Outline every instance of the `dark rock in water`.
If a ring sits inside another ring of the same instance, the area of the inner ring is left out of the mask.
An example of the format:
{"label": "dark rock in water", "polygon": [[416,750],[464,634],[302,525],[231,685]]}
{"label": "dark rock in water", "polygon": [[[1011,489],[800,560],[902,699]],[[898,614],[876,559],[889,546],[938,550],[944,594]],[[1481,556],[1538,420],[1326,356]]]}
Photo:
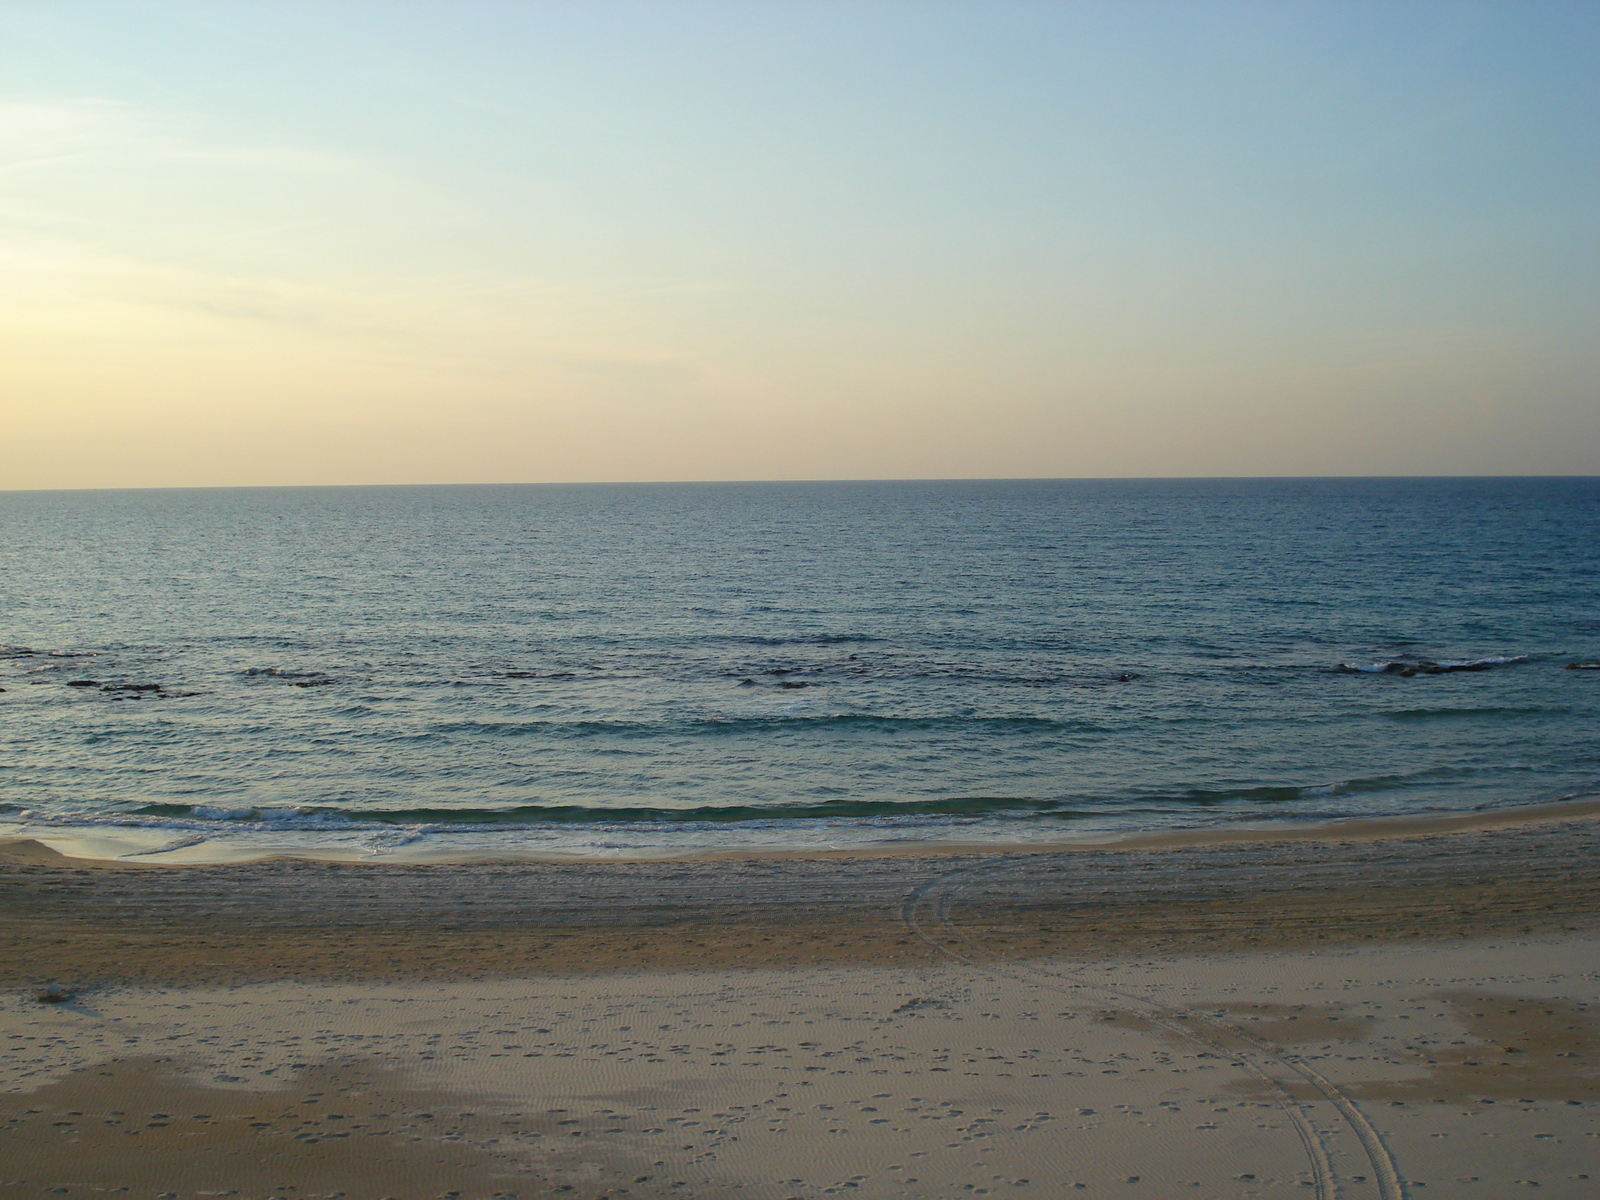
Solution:
{"label": "dark rock in water", "polygon": [[751,687],[758,686],[755,680],[750,678],[742,678],[737,686],[744,687]]}
{"label": "dark rock in water", "polygon": [[335,681],[328,678],[320,678],[306,680],[294,681],[292,685],[297,687],[304,688],[332,685]]}
{"label": "dark rock in water", "polygon": [[158,684],[106,684],[102,686],[102,691],[113,692],[158,692],[162,690],[162,685]]}
{"label": "dark rock in water", "polygon": [[72,994],[58,983],[50,983],[39,990],[36,994],[38,1000],[43,1003],[61,1003],[72,999]]}
{"label": "dark rock in water", "polygon": [[811,683],[785,680],[780,682],[779,686],[784,689],[793,689],[806,688],[814,685],[810,684]]}
{"label": "dark rock in water", "polygon": [[1600,662],[1569,662],[1564,668],[1568,670],[1600,670]]}
{"label": "dark rock in water", "polygon": [[73,687],[96,687],[101,686],[100,681],[84,679],[86,680],[72,680],[67,682],[66,686]]}

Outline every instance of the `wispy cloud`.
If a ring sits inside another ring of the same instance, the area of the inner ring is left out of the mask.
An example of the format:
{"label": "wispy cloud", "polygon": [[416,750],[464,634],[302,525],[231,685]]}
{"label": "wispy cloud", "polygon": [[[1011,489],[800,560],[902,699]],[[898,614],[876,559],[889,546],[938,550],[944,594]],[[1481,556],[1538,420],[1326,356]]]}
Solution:
{"label": "wispy cloud", "polygon": [[353,211],[378,210],[386,199],[391,209],[419,190],[411,181],[401,180],[359,158],[301,146],[247,144],[221,136],[206,120],[189,114],[164,112],[95,97],[44,100],[0,98],[0,168],[8,182],[0,201],[0,242],[15,246],[41,235],[76,244],[174,263],[196,248],[230,242],[241,247],[256,246],[264,259],[321,229],[349,220]]}
{"label": "wispy cloud", "polygon": [[117,100],[95,97],[33,99],[0,97],[0,168],[82,159],[93,156],[124,162],[139,158],[216,163],[265,170],[369,175],[372,168],[358,159],[318,149],[290,146],[233,144],[207,135],[207,123],[203,118],[140,107]]}

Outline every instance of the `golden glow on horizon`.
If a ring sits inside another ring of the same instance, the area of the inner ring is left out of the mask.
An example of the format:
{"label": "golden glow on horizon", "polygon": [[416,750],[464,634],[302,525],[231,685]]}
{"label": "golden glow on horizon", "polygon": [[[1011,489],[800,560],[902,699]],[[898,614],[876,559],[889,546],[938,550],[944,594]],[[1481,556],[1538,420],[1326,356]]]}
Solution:
{"label": "golden glow on horizon", "polygon": [[[7,429],[0,488],[560,480],[1600,472],[1595,373],[1592,183],[1555,138],[1527,148],[1535,117],[1585,129],[1596,88],[1544,97],[1539,71],[1575,80],[1596,22],[1555,5],[1536,30],[1511,5],[1464,29],[1455,59],[1417,50],[1449,15],[1402,5],[1391,17],[1396,46],[1369,48],[1372,15],[1188,9],[1174,32],[1106,6],[938,9],[915,17],[894,6],[777,5],[806,35],[775,39],[773,16],[702,6],[463,7],[463,21],[424,6],[388,25],[367,5],[147,9],[74,3],[10,17],[0,238],[0,389]],[[1516,118],[1472,108],[1489,62]],[[334,50],[371,41],[389,57],[339,67]],[[700,76],[678,74],[673,54],[699,55]],[[93,15],[98,34],[75,41],[62,32]],[[845,34],[890,56],[865,64]],[[1286,135],[1322,141],[1286,154]]]}

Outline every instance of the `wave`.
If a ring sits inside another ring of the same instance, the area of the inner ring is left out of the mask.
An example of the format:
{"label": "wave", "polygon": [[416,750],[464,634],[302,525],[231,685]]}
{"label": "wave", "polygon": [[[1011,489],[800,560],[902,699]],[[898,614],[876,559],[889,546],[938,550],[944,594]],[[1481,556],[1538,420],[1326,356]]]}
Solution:
{"label": "wave", "polygon": [[990,817],[1075,819],[1201,808],[1275,806],[1301,801],[1406,789],[1419,783],[1460,777],[1470,771],[1439,768],[1413,774],[1351,779],[1313,785],[1264,785],[1227,788],[1177,788],[1133,795],[1045,797],[1011,796],[961,796],[919,800],[835,800],[781,804],[672,806],[522,805],[499,808],[426,808],[376,809],[317,806],[281,808],[152,803],[121,814],[102,814],[95,819],[122,822],[144,818],[183,823],[253,823],[272,826],[391,826],[493,829],[532,825],[732,823]]}
{"label": "wave", "polygon": [[1564,708],[1534,706],[1427,708],[1390,710],[1381,714],[1389,719],[1404,721],[1422,720],[1564,715],[1571,711]]}
{"label": "wave", "polygon": [[1189,788],[1153,792],[1123,800],[1110,801],[1120,807],[1213,807],[1229,805],[1273,805],[1406,789],[1420,784],[1458,778],[1471,772],[1465,769],[1443,767],[1410,773],[1346,779],[1322,784],[1288,785],[1264,785],[1229,788]]}
{"label": "wave", "polygon": [[968,717],[964,716],[915,717],[891,717],[868,714],[827,714],[690,720],[668,724],[622,721],[464,721],[435,725],[432,732],[502,737],[541,736],[554,738],[694,736],[735,736],[772,731],[795,732],[835,729],[873,731],[890,733],[947,730],[979,731],[1001,734],[1035,730],[1043,732],[1100,733],[1109,731],[1092,721],[1023,716]]}
{"label": "wave", "polygon": [[337,681],[322,671],[309,669],[301,670],[272,667],[264,668],[245,668],[239,674],[248,678],[277,680],[299,688],[310,688],[334,685]]}
{"label": "wave", "polygon": [[1403,659],[1385,660],[1369,664],[1342,663],[1335,669],[1342,672],[1372,674],[1395,674],[1403,676],[1432,675],[1461,672],[1477,672],[1528,661],[1528,655],[1515,655],[1452,660]]}
{"label": "wave", "polygon": [[39,657],[66,659],[96,657],[99,652],[94,651],[39,650],[20,645],[0,645],[0,659]]}
{"label": "wave", "polygon": [[831,645],[881,642],[888,639],[876,636],[863,634],[813,634],[784,636],[774,635],[732,635],[705,639],[707,640],[742,645],[769,646],[800,645]]}
{"label": "wave", "polygon": [[345,823],[354,825],[507,827],[540,824],[736,823],[828,819],[904,817],[972,817],[1003,814],[1068,813],[1076,811],[1065,801],[1023,797],[956,797],[931,800],[889,801],[845,800],[790,804],[701,806],[683,808],[564,805],[524,805],[505,808],[420,808],[380,810],[309,807],[293,809],[223,809],[204,805],[152,804],[138,808],[130,815],[208,821],[256,821],[275,825]]}

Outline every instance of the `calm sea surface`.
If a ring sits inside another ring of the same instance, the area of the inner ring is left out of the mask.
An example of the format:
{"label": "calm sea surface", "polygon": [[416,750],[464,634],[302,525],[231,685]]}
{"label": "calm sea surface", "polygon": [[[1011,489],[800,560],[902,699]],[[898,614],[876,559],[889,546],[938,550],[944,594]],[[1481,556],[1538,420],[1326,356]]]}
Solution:
{"label": "calm sea surface", "polygon": [[1600,790],[1600,671],[1564,668],[1600,659],[1600,479],[1422,479],[1406,480],[1091,481],[343,488],[0,493],[0,832],[75,838],[106,853],[163,851],[191,858],[292,848],[378,854],[536,852],[593,856],[931,840],[1034,843],[1133,829],[1497,807]]}

